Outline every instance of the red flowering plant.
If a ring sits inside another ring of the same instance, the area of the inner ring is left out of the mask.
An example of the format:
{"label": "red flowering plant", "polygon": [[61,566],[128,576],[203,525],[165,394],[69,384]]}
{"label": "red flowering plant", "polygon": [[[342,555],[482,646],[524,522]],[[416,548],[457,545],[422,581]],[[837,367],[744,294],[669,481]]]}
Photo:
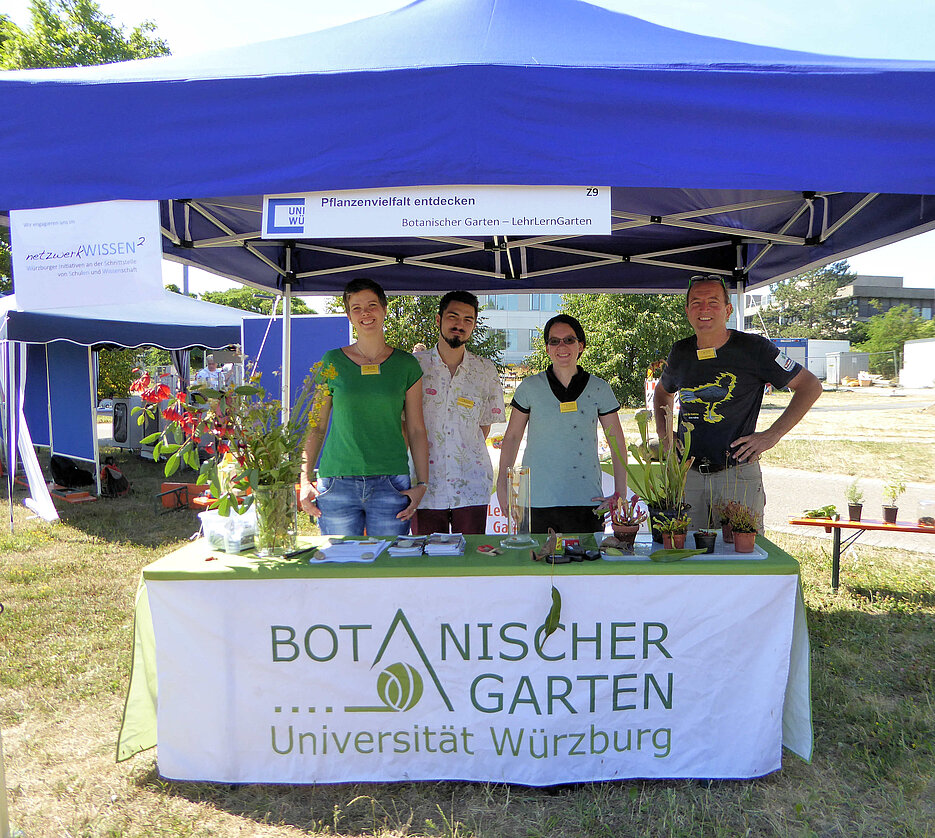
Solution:
{"label": "red flowering plant", "polygon": [[[172,399],[160,413],[169,423],[162,431],[148,436],[142,442],[154,445],[153,456],[157,459],[167,455],[165,474],[170,477],[184,464],[199,472],[197,483],[209,483],[214,506],[224,516],[233,509],[243,513],[252,503],[255,490],[261,486],[290,485],[299,481],[305,432],[327,387],[330,369],[322,373],[319,363],[305,380],[286,421],[282,421],[282,401],[268,397],[256,374],[248,383],[223,392],[207,388],[173,394],[166,385],[153,385],[148,374],[144,373],[131,387],[131,391],[139,394],[146,407],[138,408],[140,424],[145,420],[143,414],[153,417],[161,401]],[[208,456],[202,463],[202,452]]]}

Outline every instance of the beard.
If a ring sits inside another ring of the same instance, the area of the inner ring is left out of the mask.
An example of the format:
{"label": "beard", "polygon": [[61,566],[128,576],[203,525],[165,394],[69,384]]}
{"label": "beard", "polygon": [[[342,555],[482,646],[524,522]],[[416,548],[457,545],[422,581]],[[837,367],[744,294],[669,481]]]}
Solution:
{"label": "beard", "polygon": [[451,335],[442,335],[443,340],[453,349],[465,345],[467,341],[460,335],[453,334]]}

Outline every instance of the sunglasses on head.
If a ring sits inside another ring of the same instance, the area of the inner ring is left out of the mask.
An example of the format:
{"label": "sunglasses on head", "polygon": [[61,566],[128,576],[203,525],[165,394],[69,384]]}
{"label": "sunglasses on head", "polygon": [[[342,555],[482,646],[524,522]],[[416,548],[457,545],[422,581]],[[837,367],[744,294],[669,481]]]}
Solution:
{"label": "sunglasses on head", "polygon": [[714,275],[694,275],[689,278],[688,285],[686,290],[690,291],[692,285],[698,282],[712,281],[720,283],[725,289],[729,291],[726,281],[722,276]]}
{"label": "sunglasses on head", "polygon": [[545,342],[550,346],[558,346],[562,344],[571,345],[578,343],[578,338],[573,336],[567,336],[563,338],[550,338]]}

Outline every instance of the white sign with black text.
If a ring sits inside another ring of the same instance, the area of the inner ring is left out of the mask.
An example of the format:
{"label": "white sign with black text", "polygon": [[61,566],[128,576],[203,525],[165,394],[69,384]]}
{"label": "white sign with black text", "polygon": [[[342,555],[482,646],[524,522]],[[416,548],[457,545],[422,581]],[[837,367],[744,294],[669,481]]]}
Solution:
{"label": "white sign with black text", "polygon": [[124,300],[143,301],[164,297],[161,262],[162,256],[158,201],[112,201],[51,208],[10,211],[13,252],[13,282],[18,306],[25,311],[119,302]]}
{"label": "white sign with black text", "polygon": [[448,186],[404,187],[264,196],[262,237],[268,239],[450,236],[539,235],[609,235],[611,231],[610,186],[528,186],[452,185]]}

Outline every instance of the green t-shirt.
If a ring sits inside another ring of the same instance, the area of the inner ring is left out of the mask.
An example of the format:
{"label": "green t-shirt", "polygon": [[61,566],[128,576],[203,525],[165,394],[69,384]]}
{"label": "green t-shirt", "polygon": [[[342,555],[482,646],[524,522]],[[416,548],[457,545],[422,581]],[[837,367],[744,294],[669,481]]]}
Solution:
{"label": "green t-shirt", "polygon": [[332,398],[331,423],[323,448],[317,474],[323,477],[394,475],[409,473],[407,450],[401,427],[406,391],[423,376],[418,360],[409,354],[396,348],[380,366],[379,375],[363,375],[361,367],[351,361],[341,349],[333,349],[323,355],[323,367],[334,366],[339,375],[328,383]]}

